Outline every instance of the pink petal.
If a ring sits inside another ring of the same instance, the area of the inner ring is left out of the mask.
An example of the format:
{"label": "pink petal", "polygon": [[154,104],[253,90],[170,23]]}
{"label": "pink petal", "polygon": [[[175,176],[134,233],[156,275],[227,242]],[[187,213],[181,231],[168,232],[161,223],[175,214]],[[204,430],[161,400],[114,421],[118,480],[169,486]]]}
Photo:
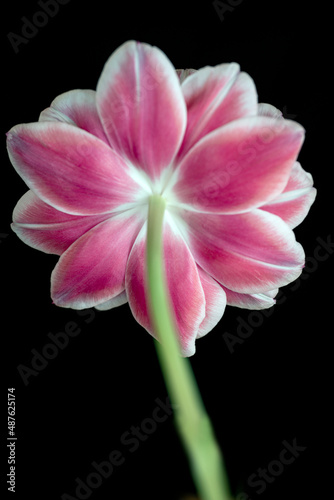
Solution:
{"label": "pink petal", "polygon": [[174,176],[178,175],[174,189],[178,202],[190,205],[194,208],[202,211],[226,213],[240,213],[259,206],[271,200],[280,194],[287,184],[290,172],[303,142],[304,130],[299,124],[286,120],[275,120],[265,117],[254,117],[237,120],[209,134],[193,147],[181,162]]}
{"label": "pink petal", "polygon": [[142,169],[151,177],[159,177],[163,169],[170,165],[180,145],[186,125],[186,109],[179,81],[174,68],[164,53],[157,48],[146,44],[129,41],[124,44],[113,53],[107,62],[101,75],[97,88],[97,106],[105,130],[111,144],[114,149],[129,159],[131,163]]}
{"label": "pink petal", "polygon": [[40,114],[39,121],[51,121],[62,122],[74,125],[94,135],[109,144],[108,140],[106,136],[100,119],[97,111],[96,102],[96,92],[92,90],[83,90],[79,89],[66,92],[58,96],[51,104],[49,108],[47,108]]}
{"label": "pink petal", "polygon": [[188,224],[185,233],[189,247],[196,261],[204,270],[225,287],[235,292],[248,294],[261,293],[286,285],[298,277],[301,273],[304,262],[304,253],[301,245],[296,242],[293,231],[278,217],[261,210],[256,210],[247,213],[235,215],[224,215],[206,214],[187,211],[182,211],[182,219]]}
{"label": "pink petal", "polygon": [[187,106],[187,113],[188,117],[185,135],[178,157],[182,156],[204,136],[210,132],[232,121],[244,117],[257,115],[257,95],[255,86],[253,81],[248,74],[239,72],[240,69],[238,64],[232,63],[230,64],[224,64],[214,67],[206,67],[199,70],[194,74],[186,79],[182,85],[182,89]]}
{"label": "pink petal", "polygon": [[65,123],[55,122],[40,122],[36,123],[17,125],[8,133],[8,152],[14,167],[29,187],[38,197],[58,210],[77,215],[92,215],[126,208],[141,196],[138,185],[130,176],[130,171],[122,158],[102,141],[87,132]]}
{"label": "pink petal", "polygon": [[205,317],[201,323],[197,335],[197,339],[205,335],[215,327],[222,317],[224,313],[226,305],[226,295],[221,285],[220,285],[202,269],[198,266],[198,270],[205,297]]}
{"label": "pink petal", "polygon": [[278,289],[273,290],[261,293],[254,294],[250,294],[238,293],[223,287],[226,294],[227,305],[233,306],[246,309],[256,310],[260,310],[272,307],[276,302],[274,298],[278,294]]}
{"label": "pink petal", "polygon": [[98,305],[116,297],[125,290],[125,271],[128,257],[133,244],[144,222],[144,217],[141,212],[129,211],[114,216],[99,224],[87,232],[71,245],[62,255],[51,276],[51,295],[55,304],[62,307],[77,309],[82,309]]}
{"label": "pink petal", "polygon": [[293,228],[300,224],[305,218],[308,213],[310,208],[314,201],[316,196],[316,190],[313,186],[313,180],[311,175],[304,170],[298,162],[295,162],[293,167],[287,184],[283,192],[277,197],[261,207],[262,209],[279,216],[292,228]]}
{"label": "pink petal", "polygon": [[111,215],[107,214],[94,216],[77,216],[58,211],[38,198],[31,190],[24,194],[15,207],[13,214],[13,222],[11,226],[13,230],[22,241],[32,247],[47,253],[61,255],[70,245],[87,231]]}
{"label": "pink petal", "polygon": [[[170,293],[171,307],[175,320],[180,341],[182,356],[192,356],[195,351],[195,340],[205,314],[205,299],[196,264],[187,246],[182,238],[167,221],[164,227],[164,258],[168,289]],[[152,335],[156,338],[148,313],[146,296],[146,225],[138,237],[132,249],[129,259],[126,274],[126,289],[130,306],[135,319]]]}

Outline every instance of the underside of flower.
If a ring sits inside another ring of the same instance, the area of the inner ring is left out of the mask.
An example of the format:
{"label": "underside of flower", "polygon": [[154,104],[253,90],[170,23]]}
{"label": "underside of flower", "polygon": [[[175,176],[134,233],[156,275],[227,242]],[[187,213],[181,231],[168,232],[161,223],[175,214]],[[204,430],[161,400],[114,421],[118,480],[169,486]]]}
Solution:
{"label": "underside of flower", "polygon": [[292,230],[305,218],[316,196],[311,175],[304,171],[297,159],[304,137],[303,127],[294,121],[284,119],[277,109],[267,104],[259,104],[253,80],[234,63],[192,70],[176,70],[163,52],[147,44],[129,41],[115,51],[105,65],[95,90],[73,90],[60,95],[41,114],[38,122],[18,125],[10,130],[7,137],[8,151],[12,164],[29,188],[14,209],[12,228],[23,241],[34,248],[61,256],[51,276],[51,294],[55,305],[77,309],[92,307],[107,310],[128,302],[135,319],[156,337],[148,312],[146,274],[147,220],[150,196],[160,195],[166,204],[163,224],[163,252],[166,281],[183,355],[188,356],[195,352],[195,340],[209,332],[222,317],[226,304],[251,309],[272,307],[277,290],[298,277],[304,265],[304,253]]}

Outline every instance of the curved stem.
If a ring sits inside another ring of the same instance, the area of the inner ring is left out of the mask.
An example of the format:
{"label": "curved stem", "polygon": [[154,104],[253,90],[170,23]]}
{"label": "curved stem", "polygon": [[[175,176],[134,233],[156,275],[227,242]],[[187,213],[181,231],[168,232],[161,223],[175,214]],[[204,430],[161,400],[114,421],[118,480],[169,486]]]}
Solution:
{"label": "curved stem", "polygon": [[215,438],[211,423],[203,404],[189,360],[181,356],[175,327],[169,304],[168,289],[166,285],[163,262],[162,237],[165,206],[165,200],[160,195],[151,195],[149,205],[148,227],[147,238],[147,257],[149,309],[153,324],[158,335],[160,342],[156,342],[156,348],[165,381],[171,400],[177,408],[175,415],[177,428],[188,456],[194,481],[202,500],[231,500],[227,476],[225,471],[221,454]]}

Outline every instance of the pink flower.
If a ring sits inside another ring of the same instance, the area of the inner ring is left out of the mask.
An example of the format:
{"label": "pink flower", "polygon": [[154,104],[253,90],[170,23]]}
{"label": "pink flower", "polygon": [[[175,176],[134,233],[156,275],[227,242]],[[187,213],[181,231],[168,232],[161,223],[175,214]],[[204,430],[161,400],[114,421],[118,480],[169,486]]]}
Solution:
{"label": "pink flower", "polygon": [[278,288],[298,278],[304,264],[304,252],[291,230],[304,219],[315,197],[312,178],[296,161],[305,134],[300,124],[284,119],[271,105],[259,105],[253,80],[234,63],[177,72],[163,52],[151,45],[129,41],[115,51],[105,65],[96,90],[74,90],[58,96],[40,116],[39,122],[17,125],[8,132],[8,150],[12,164],[30,189],[20,200],[14,210],[12,228],[23,241],[34,248],[61,256],[51,276],[51,294],[55,305],[77,309],[93,307],[105,311],[128,301],[135,319],[154,336],[148,313],[145,290],[148,199],[152,193],[161,194],[167,202],[164,225],[164,253],[167,281],[184,356],[195,353],[195,340],[209,332],[222,317],[226,304],[245,308],[260,309],[272,306]]}

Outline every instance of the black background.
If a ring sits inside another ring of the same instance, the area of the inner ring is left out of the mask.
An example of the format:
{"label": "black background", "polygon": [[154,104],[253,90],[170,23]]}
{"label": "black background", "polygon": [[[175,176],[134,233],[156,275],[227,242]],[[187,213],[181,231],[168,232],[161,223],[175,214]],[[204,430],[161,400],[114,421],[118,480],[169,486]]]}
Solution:
{"label": "black background", "polygon": [[[301,280],[284,288],[282,298],[268,317],[229,307],[222,320],[211,333],[197,343],[197,351],[191,362],[224,455],[234,492],[245,492],[243,499],[274,499],[325,498],[333,491],[327,469],[326,447],[333,448],[328,433],[328,384],[332,322],[332,302],[328,287],[333,256],[322,249],[322,261],[314,257],[320,238],[326,240],[333,233],[331,191],[332,145],[325,137],[333,105],[329,98],[330,47],[326,21],[331,15],[324,3],[250,1],[230,2],[234,7],[220,18],[211,1],[185,2],[125,2],[121,5],[96,0],[89,2],[71,0],[24,44],[20,44],[16,53],[7,36],[9,32],[22,35],[23,16],[30,20],[41,8],[36,1],[16,1],[8,5],[3,33],[4,59],[2,137],[14,124],[37,121],[40,112],[60,93],[75,88],[94,88],[107,58],[125,40],[134,39],[156,45],[165,52],[176,68],[193,68],[235,61],[254,78],[260,102],[269,102],[306,127],[306,139],[299,158],[305,170],[312,173],[319,194],[308,217],[295,231],[305,250],[308,263]],[[2,400],[1,445],[5,453],[2,471],[8,472],[6,444],[7,430],[6,387],[16,387],[16,493],[8,497],[60,500],[64,492],[75,497],[75,478],[84,480],[93,471],[92,462],[106,460],[112,450],[119,449],[126,460],[88,497],[93,500],[138,498],[176,500],[195,491],[184,454],[170,416],[133,452],[120,441],[122,434],[151,417],[159,399],[165,402],[167,395],[151,337],[136,323],[126,305],[108,312],[96,312],[81,317],[77,312],[52,306],[49,292],[49,277],[58,257],[44,254],[25,245],[10,230],[11,215],[16,202],[27,189],[10,164],[3,139],[0,242],[2,308],[1,312],[2,366],[4,370]],[[20,364],[31,368],[32,348],[40,353],[50,341],[48,334],[61,332],[69,322],[76,322],[80,331],[45,367],[24,382],[17,369]],[[260,494],[247,483],[249,476],[279,457],[284,440],[307,448]],[[224,338],[226,332],[236,334],[241,317],[252,329],[249,337],[229,350]],[[1,490],[7,492],[5,473],[1,479]]]}

